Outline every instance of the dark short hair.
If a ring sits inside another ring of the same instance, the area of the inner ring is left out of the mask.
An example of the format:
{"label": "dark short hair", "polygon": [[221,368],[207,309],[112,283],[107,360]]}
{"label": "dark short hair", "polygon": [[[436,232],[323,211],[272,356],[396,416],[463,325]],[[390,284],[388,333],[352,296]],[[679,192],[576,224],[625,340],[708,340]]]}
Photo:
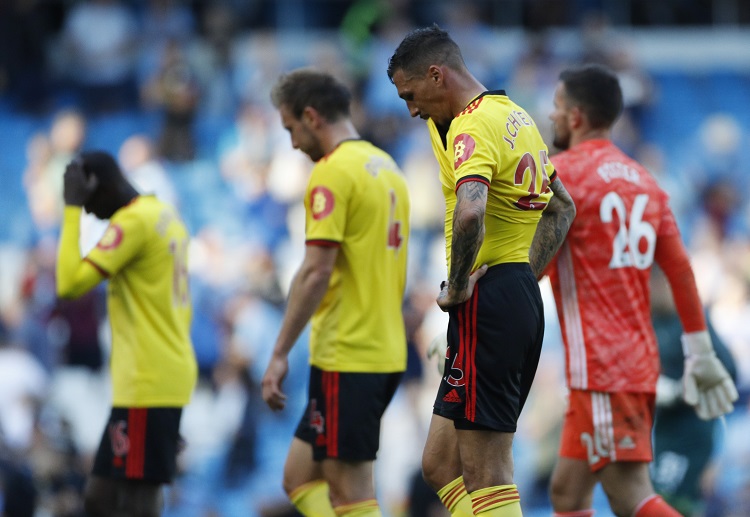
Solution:
{"label": "dark short hair", "polygon": [[622,92],[617,75],[610,69],[602,65],[596,64],[587,64],[563,70],[558,77],[564,85],[567,96],[573,104],[581,108],[586,114],[592,127],[598,129],[611,127],[620,115],[623,109],[623,99]]}
{"label": "dark short hair", "polygon": [[300,68],[281,75],[273,87],[271,93],[271,101],[276,108],[283,106],[287,107],[295,118],[299,119],[306,107],[312,107],[331,123],[350,116],[350,105],[352,97],[350,90],[341,82],[328,73],[310,68]]}
{"label": "dark short hair", "polygon": [[465,65],[460,49],[445,30],[441,29],[436,23],[429,27],[413,30],[403,39],[390,59],[388,65],[387,74],[392,83],[395,72],[401,70],[408,76],[424,74],[431,65],[444,65],[457,70],[466,66]]}
{"label": "dark short hair", "polygon": [[94,174],[98,178],[100,185],[111,185],[118,182],[124,177],[120,168],[116,160],[111,154],[104,151],[88,151],[80,154],[80,160],[82,160],[84,172],[88,175]]}

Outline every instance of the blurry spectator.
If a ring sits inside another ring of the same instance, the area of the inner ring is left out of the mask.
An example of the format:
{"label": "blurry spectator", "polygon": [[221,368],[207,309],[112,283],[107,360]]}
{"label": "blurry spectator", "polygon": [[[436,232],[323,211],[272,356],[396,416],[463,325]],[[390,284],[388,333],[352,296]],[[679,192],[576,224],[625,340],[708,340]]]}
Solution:
{"label": "blurry spectator", "polygon": [[143,95],[145,104],[161,110],[163,118],[158,146],[160,155],[168,160],[179,162],[192,160],[197,152],[193,128],[195,115],[199,100],[199,94],[197,78],[180,44],[174,40],[167,43],[162,56],[162,61],[154,76],[144,86]]}
{"label": "blurry spectator", "polygon": [[142,134],[137,134],[128,138],[120,147],[118,158],[126,177],[141,194],[153,193],[160,199],[173,206],[179,208],[178,198],[174,187],[165,168],[160,162],[150,139]]}
{"label": "blurry spectator", "polygon": [[62,196],[63,173],[66,165],[81,148],[86,137],[86,121],[80,112],[73,110],[62,110],[53,117],[50,130],[48,135],[41,133],[34,135],[29,141],[27,148],[27,158],[28,162],[23,179],[30,211],[37,230],[42,234],[52,230],[56,230],[59,225],[63,207]]}
{"label": "blurry spectator", "polygon": [[[715,438],[720,428],[718,420],[705,421],[697,417],[694,410],[682,400],[682,380],[684,361],[681,341],[682,329],[665,275],[657,268],[653,269],[651,279],[651,296],[653,323],[658,343],[661,366],[661,374],[657,383],[656,414],[654,429],[654,459],[651,468],[651,475],[655,490],[672,506],[685,516],[704,515],[704,495],[702,491],[703,479],[718,448]],[[717,354],[731,376],[736,380],[736,369],[731,354],[708,321],[708,328]]]}
{"label": "blurry spectator", "polygon": [[45,48],[51,35],[50,21],[39,0],[9,0],[0,3],[0,92],[4,91],[8,93],[15,109],[36,113],[41,113],[47,108],[50,94],[49,83],[46,73],[46,55]]}
{"label": "blurry spectator", "polygon": [[5,449],[17,453],[23,452],[29,449],[32,444],[38,409],[45,396],[49,380],[48,375],[38,360],[27,351],[20,347],[11,343],[7,338],[0,338],[0,449]]}
{"label": "blurry spectator", "polygon": [[200,37],[195,45],[191,47],[191,57],[194,61],[202,92],[201,108],[208,116],[222,118],[230,116],[236,108],[237,93],[234,89],[234,78],[238,73],[238,68],[246,64],[245,60],[234,60],[234,48],[237,44],[236,22],[231,9],[223,2],[209,2],[200,16]]}
{"label": "blurry spectator", "polygon": [[126,5],[119,0],[84,0],[73,7],[66,17],[62,35],[62,50],[66,76],[71,82],[78,95],[81,105],[92,114],[106,112],[136,106],[137,92],[135,76],[135,60],[137,25],[135,17]]}
{"label": "blurry spectator", "polygon": [[729,417],[726,426],[722,426],[722,448],[707,483],[709,490],[709,497],[704,517],[745,517],[750,515],[750,439],[750,405],[745,397],[742,409]]}

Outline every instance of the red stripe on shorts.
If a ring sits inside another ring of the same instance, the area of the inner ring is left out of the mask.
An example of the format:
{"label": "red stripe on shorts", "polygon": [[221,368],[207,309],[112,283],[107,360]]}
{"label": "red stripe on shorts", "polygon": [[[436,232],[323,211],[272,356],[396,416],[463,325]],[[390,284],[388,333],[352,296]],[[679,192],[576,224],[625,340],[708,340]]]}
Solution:
{"label": "red stripe on shorts", "polygon": [[147,408],[130,408],[128,416],[128,432],[129,448],[126,457],[126,478],[143,478],[144,472],[147,413]]}
{"label": "red stripe on shorts", "polygon": [[324,378],[324,391],[326,395],[326,403],[327,423],[326,427],[327,449],[327,456],[333,458],[338,457],[338,442],[339,420],[339,372],[323,372]]}

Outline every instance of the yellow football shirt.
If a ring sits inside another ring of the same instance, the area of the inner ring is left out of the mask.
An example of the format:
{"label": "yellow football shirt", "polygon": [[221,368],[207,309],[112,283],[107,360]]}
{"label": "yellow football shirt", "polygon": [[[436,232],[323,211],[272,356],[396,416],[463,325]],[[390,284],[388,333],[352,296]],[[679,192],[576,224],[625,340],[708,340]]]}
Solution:
{"label": "yellow football shirt", "polygon": [[456,192],[461,183],[468,181],[480,181],[489,186],[485,220],[485,236],[473,268],[486,264],[490,266],[502,263],[529,261],[529,249],[541,214],[553,194],[548,186],[555,170],[548,158],[548,149],[532,118],[501,91],[490,91],[478,97],[453,119],[447,131],[442,134],[430,118],[428,122],[433,149],[440,167],[440,178],[446,202],[445,230],[447,263],[450,270],[453,217],[457,199]]}
{"label": "yellow football shirt", "polygon": [[396,164],[388,154],[364,140],[348,140],[339,145],[334,151],[316,163],[312,171],[305,198],[306,220],[306,240],[308,245],[332,245],[340,248],[327,292],[311,320],[310,363],[324,371],[358,372],[402,372],[406,365],[406,341],[402,309],[406,278],[410,204],[406,183]]}
{"label": "yellow football shirt", "polygon": [[[197,366],[190,337],[190,327],[192,315],[187,266],[188,232],[174,209],[153,196],[140,196],[114,214],[105,233],[97,245],[84,259],[104,276],[109,278],[107,300],[112,336],[111,367],[114,407],[179,407],[188,403],[197,378]],[[85,267],[78,248],[78,229],[80,208],[67,206],[58,257],[58,276],[63,276],[62,283],[83,277],[81,270]],[[67,293],[75,293],[75,285]]]}

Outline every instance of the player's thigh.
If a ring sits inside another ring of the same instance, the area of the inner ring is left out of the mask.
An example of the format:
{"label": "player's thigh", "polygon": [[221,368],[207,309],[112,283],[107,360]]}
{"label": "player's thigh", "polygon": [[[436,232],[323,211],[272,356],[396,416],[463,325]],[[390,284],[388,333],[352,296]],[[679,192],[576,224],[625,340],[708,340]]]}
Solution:
{"label": "player's thigh", "polygon": [[436,491],[440,489],[461,475],[462,471],[456,431],[452,420],[433,414],[431,420],[422,456],[422,470],[425,481]]}
{"label": "player's thigh", "polygon": [[555,512],[569,512],[591,508],[594,488],[597,482],[596,476],[591,471],[587,461],[572,458],[560,457],[553,470],[550,482],[550,498]]}
{"label": "player's thigh", "polygon": [[654,490],[650,478],[648,463],[644,462],[614,462],[609,464],[598,473],[598,477],[607,496],[613,513],[619,516],[628,516],[632,515],[638,504],[648,497],[654,494]]}
{"label": "player's thigh", "polygon": [[373,461],[350,461],[331,459],[326,459],[321,462],[323,476],[328,483],[331,502],[334,507],[342,505],[375,498],[373,472]]}
{"label": "player's thigh", "polygon": [[313,454],[312,445],[299,438],[295,437],[292,441],[287,456],[284,468],[283,488],[288,494],[305,484],[323,478],[320,462],[313,461]]}
{"label": "player's thigh", "polygon": [[505,433],[492,430],[458,429],[456,431],[464,480],[467,491],[471,492],[478,489],[492,486],[512,484],[514,467],[512,453],[513,433]]}

